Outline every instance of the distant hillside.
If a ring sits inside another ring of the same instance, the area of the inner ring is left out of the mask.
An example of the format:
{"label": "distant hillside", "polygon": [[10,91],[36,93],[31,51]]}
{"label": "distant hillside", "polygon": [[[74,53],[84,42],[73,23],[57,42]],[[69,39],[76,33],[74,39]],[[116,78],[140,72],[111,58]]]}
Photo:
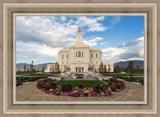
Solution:
{"label": "distant hillside", "polygon": [[[24,69],[24,65],[26,65],[27,69],[30,69],[30,64],[24,63],[17,63],[16,66],[16,70],[20,70]],[[34,65],[34,66],[35,69],[39,68],[41,70],[43,68],[44,64],[46,69],[46,65],[49,64],[56,64],[54,63],[46,63],[42,64]]]}
{"label": "distant hillside", "polygon": [[[121,62],[114,63],[114,68],[117,64],[118,65],[121,67],[125,67],[125,69],[128,65],[129,61],[119,61]],[[140,67],[144,67],[144,61],[138,60],[133,60],[134,64],[134,68],[135,67],[138,65]]]}

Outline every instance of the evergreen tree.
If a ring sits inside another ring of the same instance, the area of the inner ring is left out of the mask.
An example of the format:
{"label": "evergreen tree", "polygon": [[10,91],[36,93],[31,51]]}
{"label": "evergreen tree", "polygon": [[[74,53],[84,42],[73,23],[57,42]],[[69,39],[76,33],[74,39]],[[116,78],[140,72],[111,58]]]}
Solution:
{"label": "evergreen tree", "polygon": [[45,66],[45,65],[43,65],[42,71],[44,74]]}
{"label": "evergreen tree", "polygon": [[112,71],[111,70],[110,65],[108,65],[108,72]]}
{"label": "evergreen tree", "polygon": [[33,74],[33,59],[30,65],[30,74],[32,77]]}
{"label": "evergreen tree", "polygon": [[102,61],[99,67],[99,72],[103,72],[103,64]]}
{"label": "evergreen tree", "polygon": [[118,73],[120,72],[120,68],[119,65],[116,65],[116,67],[114,69],[115,72]]}
{"label": "evergreen tree", "polygon": [[129,61],[128,68],[130,75],[130,79],[131,81],[133,70],[133,66],[134,62],[133,61]]}
{"label": "evergreen tree", "polygon": [[106,73],[107,72],[106,67],[106,65],[104,65],[104,72]]}
{"label": "evergreen tree", "polygon": [[26,65],[24,65],[24,72],[26,72]]}

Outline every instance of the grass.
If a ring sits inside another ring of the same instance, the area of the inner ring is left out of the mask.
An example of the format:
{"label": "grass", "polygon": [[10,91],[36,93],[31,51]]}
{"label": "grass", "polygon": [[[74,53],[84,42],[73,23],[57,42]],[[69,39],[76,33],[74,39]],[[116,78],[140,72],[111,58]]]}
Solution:
{"label": "grass", "polygon": [[[101,73],[106,76],[111,76],[124,77],[129,77],[131,75],[128,73]],[[140,77],[144,77],[144,73],[133,73],[132,76],[135,77],[139,76]]]}
{"label": "grass", "polygon": [[[43,76],[47,77],[49,75],[53,75],[53,73],[33,73],[32,76],[42,76],[43,78]],[[17,73],[15,74],[20,76],[18,77],[26,76],[30,76],[32,74],[28,73]]]}
{"label": "grass", "polygon": [[101,85],[105,83],[99,80],[59,80],[61,81],[56,82],[56,84],[62,86],[64,84],[70,84],[74,87],[78,87],[78,86],[80,83],[83,84],[84,87],[93,87],[97,85]]}

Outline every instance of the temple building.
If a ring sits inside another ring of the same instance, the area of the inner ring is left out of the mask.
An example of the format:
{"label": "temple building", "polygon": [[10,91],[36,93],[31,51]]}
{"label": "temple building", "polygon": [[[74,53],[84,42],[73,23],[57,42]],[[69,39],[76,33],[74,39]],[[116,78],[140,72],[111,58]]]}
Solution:
{"label": "temple building", "polygon": [[[84,44],[83,40],[82,39],[82,32],[80,28],[79,28],[77,32],[77,39],[76,43],[70,46],[69,49],[63,49],[58,52],[58,58],[59,70],[62,72],[78,73],[95,72],[99,72],[99,67],[102,61],[102,51],[99,49],[91,49],[89,45]],[[108,68],[110,71],[108,72],[113,72],[113,68],[114,68],[113,64],[107,64],[105,65],[108,71]]]}

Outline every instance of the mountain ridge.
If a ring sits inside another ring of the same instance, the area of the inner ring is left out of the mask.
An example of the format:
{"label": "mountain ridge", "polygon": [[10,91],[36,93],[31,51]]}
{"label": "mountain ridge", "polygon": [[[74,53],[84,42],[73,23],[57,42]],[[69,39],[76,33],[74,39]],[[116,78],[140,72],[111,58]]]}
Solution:
{"label": "mountain ridge", "polygon": [[[133,65],[135,68],[138,64],[139,67],[144,67],[144,61],[142,60],[133,60]],[[114,63],[114,67],[117,65],[119,65],[119,67],[125,67],[125,69],[128,65],[129,61],[119,61],[121,62]]]}

